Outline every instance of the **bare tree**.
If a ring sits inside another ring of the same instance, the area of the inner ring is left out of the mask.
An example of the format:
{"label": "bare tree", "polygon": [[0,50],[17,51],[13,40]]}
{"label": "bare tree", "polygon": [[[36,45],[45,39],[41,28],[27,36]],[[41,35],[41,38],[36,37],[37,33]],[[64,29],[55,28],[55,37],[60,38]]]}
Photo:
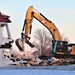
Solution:
{"label": "bare tree", "polygon": [[60,33],[60,36],[62,41],[66,41],[69,42],[69,38],[63,33]]}
{"label": "bare tree", "polygon": [[[50,53],[50,51],[52,47],[52,40],[53,40],[52,36],[48,30],[44,29],[37,29],[34,35],[33,45],[34,43],[35,45],[35,46],[39,51],[40,55],[45,55],[49,53]],[[68,41],[69,43],[69,41],[68,37],[64,34],[61,34],[60,32],[60,37],[62,41]]]}
{"label": "bare tree", "polygon": [[34,36],[35,40],[32,42],[35,44],[36,48],[38,48],[40,52],[40,55],[45,55],[45,52],[49,50],[49,52],[52,46],[51,45],[52,41],[51,43],[52,39],[52,37],[50,33],[51,32],[46,31],[48,30],[42,29],[43,30],[39,29],[37,30],[36,31]]}

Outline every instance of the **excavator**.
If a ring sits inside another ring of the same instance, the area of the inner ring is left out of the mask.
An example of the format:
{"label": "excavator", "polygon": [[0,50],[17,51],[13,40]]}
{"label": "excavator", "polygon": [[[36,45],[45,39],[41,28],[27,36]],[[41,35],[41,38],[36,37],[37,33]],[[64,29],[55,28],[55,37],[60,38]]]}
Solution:
{"label": "excavator", "polygon": [[[37,20],[49,30],[52,35],[53,38],[52,43],[52,49],[50,53],[51,55],[52,53],[55,57],[60,58],[75,58],[75,44],[68,44],[68,42],[66,41],[62,41],[60,37],[60,33],[58,29],[53,22],[48,19],[42,14],[37,11],[33,6],[30,6],[27,11],[26,13],[26,17],[25,18],[23,27],[22,31],[21,36],[22,41],[26,41],[24,42],[27,43],[32,47],[36,46],[34,45],[30,42],[29,43],[30,37],[29,35],[31,34],[32,22],[33,18],[35,18]],[[17,46],[19,47],[20,51],[23,51],[23,49],[20,45],[18,41],[20,40],[18,38],[16,41]],[[71,48],[72,49],[68,50],[69,46]]]}

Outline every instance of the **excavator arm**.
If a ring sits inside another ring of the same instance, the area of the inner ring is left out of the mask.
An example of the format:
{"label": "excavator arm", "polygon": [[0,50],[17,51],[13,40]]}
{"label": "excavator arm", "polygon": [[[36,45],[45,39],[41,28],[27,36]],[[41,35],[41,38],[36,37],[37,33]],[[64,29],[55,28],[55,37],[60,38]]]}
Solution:
{"label": "excavator arm", "polygon": [[33,18],[37,19],[40,23],[41,23],[49,30],[52,35],[55,41],[56,40],[60,40],[60,34],[58,30],[58,29],[53,22],[48,20],[45,16],[40,13],[36,11],[37,12],[33,11],[36,10],[32,7],[34,6],[30,6],[27,11],[25,20],[23,28],[23,32],[25,27],[25,33],[22,34],[26,37],[24,38],[30,38],[29,34],[31,34],[32,22]]}

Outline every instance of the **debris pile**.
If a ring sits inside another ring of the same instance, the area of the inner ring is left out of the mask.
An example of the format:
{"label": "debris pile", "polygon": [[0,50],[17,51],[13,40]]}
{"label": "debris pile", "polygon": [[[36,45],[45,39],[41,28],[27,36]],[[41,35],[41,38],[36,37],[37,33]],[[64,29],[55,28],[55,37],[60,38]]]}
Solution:
{"label": "debris pile", "polygon": [[[44,56],[41,56],[37,57],[33,57],[32,59],[28,59],[18,60],[16,61],[20,63],[14,65],[23,66],[61,66],[68,65],[75,64],[75,60],[73,59],[63,59],[65,58],[58,59],[53,56],[52,57]],[[15,61],[14,60],[14,62],[15,62]]]}

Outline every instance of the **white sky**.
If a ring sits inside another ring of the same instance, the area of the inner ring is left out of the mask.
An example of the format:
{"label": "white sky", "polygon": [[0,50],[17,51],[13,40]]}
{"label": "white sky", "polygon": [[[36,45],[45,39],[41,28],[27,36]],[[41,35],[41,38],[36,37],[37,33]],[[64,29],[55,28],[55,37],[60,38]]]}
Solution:
{"label": "white sky", "polygon": [[[23,25],[25,17],[26,11],[27,10],[29,6],[33,5],[34,9],[35,8],[50,20],[54,23],[55,23],[55,24],[61,33],[64,33],[69,38],[70,42],[75,42],[75,32],[74,34],[75,30],[75,24],[74,26],[75,22],[75,1],[73,0],[0,0],[0,11],[5,14],[9,15],[12,22],[13,23],[9,24],[10,29],[11,33],[13,39],[19,38],[21,34],[21,32]],[[35,32],[35,29],[40,28],[41,28],[42,25],[38,22],[35,21],[37,20],[33,20],[33,28]]]}

